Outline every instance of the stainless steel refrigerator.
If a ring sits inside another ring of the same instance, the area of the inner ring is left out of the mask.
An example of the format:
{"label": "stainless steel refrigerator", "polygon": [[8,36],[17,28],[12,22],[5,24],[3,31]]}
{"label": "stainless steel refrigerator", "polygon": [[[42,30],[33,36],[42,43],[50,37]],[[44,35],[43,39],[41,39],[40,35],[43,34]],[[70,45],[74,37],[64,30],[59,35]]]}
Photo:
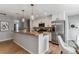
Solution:
{"label": "stainless steel refrigerator", "polygon": [[58,44],[58,40],[57,35],[62,35],[60,36],[64,39],[62,40],[65,41],[65,21],[63,20],[55,20],[57,21],[52,21],[52,37],[51,35],[52,39],[51,42],[56,43],[54,44]]}

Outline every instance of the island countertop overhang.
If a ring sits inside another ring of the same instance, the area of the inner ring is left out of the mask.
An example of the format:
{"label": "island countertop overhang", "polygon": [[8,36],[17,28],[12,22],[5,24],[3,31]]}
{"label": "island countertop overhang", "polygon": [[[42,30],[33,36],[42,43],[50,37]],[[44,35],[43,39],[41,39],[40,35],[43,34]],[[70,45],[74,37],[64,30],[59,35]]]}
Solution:
{"label": "island countertop overhang", "polygon": [[13,32],[15,33],[27,35],[37,36],[41,34],[46,35],[47,35],[47,32],[42,33],[36,32]]}

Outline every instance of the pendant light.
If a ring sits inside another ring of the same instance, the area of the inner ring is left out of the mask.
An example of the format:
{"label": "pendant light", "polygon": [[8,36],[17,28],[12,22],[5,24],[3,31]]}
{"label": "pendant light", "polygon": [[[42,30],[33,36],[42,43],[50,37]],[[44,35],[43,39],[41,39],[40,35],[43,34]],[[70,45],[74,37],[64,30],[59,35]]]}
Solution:
{"label": "pendant light", "polygon": [[16,24],[19,23],[18,17],[19,19],[18,15],[20,14],[16,13],[16,18],[18,18],[14,20],[15,25]]}
{"label": "pendant light", "polygon": [[32,11],[30,19],[33,20],[34,20],[34,16],[33,11],[34,4],[30,4],[31,8],[32,6]]}
{"label": "pendant light", "polygon": [[23,13],[22,22],[25,22],[24,11],[23,9],[22,11]]}

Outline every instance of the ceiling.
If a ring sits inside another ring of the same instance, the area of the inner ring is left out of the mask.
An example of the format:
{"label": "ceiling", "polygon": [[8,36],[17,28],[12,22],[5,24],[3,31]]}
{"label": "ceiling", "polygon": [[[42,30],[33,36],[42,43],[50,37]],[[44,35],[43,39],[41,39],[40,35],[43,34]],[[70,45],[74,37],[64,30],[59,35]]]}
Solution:
{"label": "ceiling", "polygon": [[[37,17],[43,17],[44,16],[56,14],[60,12],[65,11],[68,16],[79,14],[79,4],[35,4],[33,8],[34,16]],[[4,13],[10,16],[15,17],[22,17],[23,16],[23,12],[20,10],[25,10],[24,15],[26,18],[29,18],[32,12],[32,6],[31,8],[30,4],[0,4],[0,13]],[[16,15],[16,13],[17,13],[17,14]]]}

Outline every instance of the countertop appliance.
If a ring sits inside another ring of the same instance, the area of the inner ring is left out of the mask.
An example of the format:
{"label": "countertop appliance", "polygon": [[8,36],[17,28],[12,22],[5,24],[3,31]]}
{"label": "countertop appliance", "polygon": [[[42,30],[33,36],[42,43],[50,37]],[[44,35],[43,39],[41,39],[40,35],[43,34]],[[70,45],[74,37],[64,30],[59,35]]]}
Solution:
{"label": "countertop appliance", "polygon": [[54,42],[52,43],[58,44],[58,40],[57,35],[62,35],[60,36],[64,39],[62,40],[65,41],[65,21],[63,20],[55,20],[57,21],[52,21],[52,32],[51,36],[52,38],[51,42]]}

